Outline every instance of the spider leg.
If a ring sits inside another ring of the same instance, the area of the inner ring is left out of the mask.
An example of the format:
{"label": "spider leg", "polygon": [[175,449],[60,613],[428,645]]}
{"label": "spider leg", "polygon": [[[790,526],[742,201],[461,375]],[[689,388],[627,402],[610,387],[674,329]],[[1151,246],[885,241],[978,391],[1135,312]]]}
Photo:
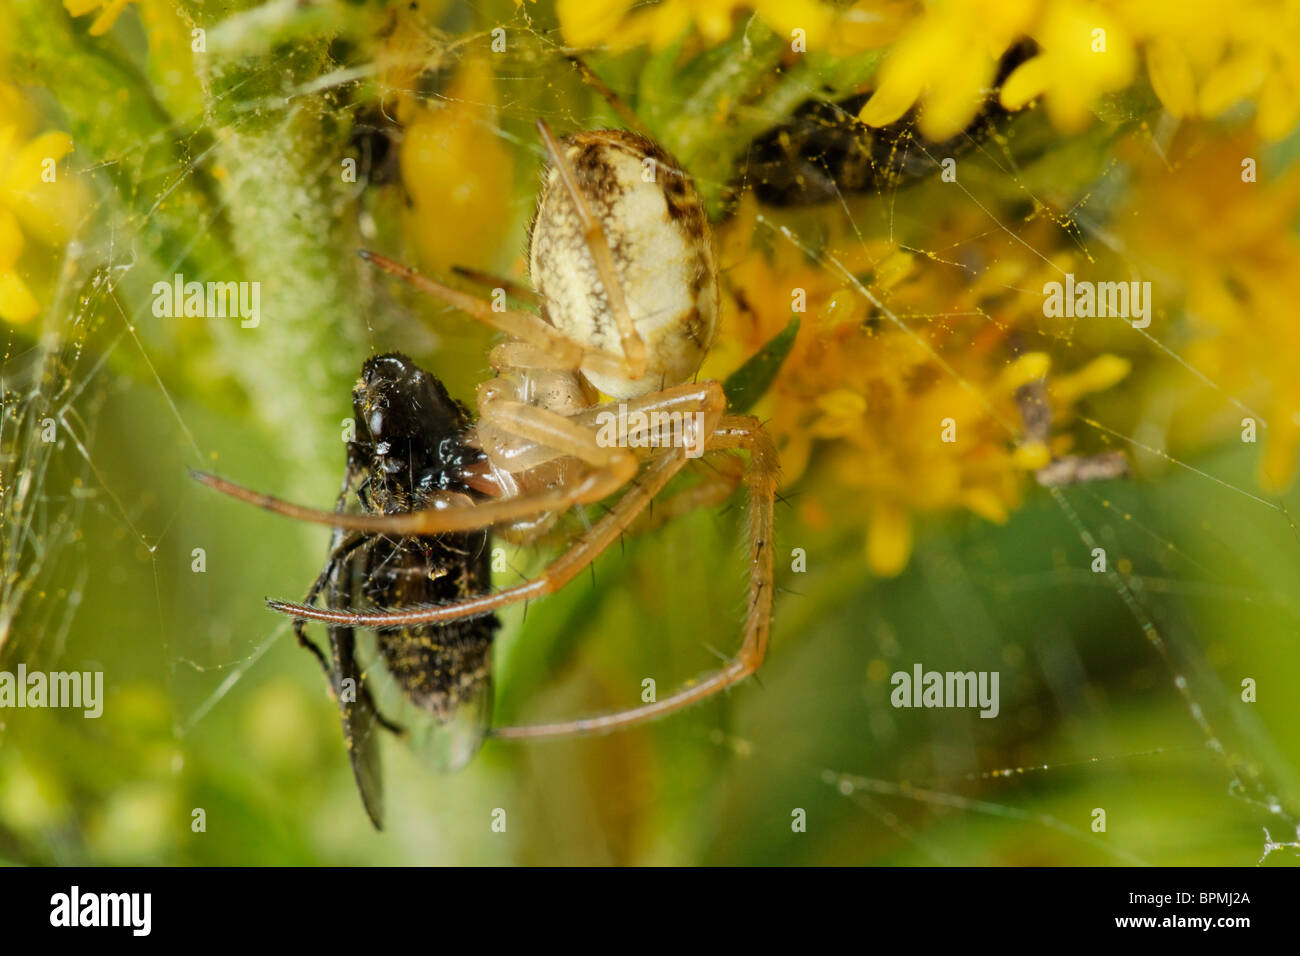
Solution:
{"label": "spider leg", "polygon": [[511,296],[534,305],[539,304],[539,298],[536,292],[527,286],[514,280],[496,275],[470,267],[454,265],[451,271],[477,284],[490,289],[502,288]]}
{"label": "spider leg", "polygon": [[[774,578],[772,552],[773,516],[778,467],[775,448],[759,421],[749,416],[730,416],[723,419],[713,434],[710,448],[742,448],[750,452],[748,525],[750,578],[749,597],[743,641],[736,659],[724,667],[653,703],[610,714],[549,724],[494,728],[490,735],[510,739],[584,735],[619,730],[661,717],[697,702],[745,679],[756,671],[764,659],[768,642]],[[624,525],[636,516],[636,510],[620,513]]]}
{"label": "spider leg", "polygon": [[489,365],[499,371],[506,369],[551,370],[572,370],[571,364],[562,356],[557,356],[544,348],[522,341],[510,341],[494,347],[489,354]]}
{"label": "spider leg", "polygon": [[360,250],[360,257],[450,306],[499,331],[548,351],[574,369],[584,368],[601,374],[625,375],[627,371],[621,359],[605,352],[586,349],[567,338],[537,315],[526,311],[508,309],[496,312],[488,302],[443,284],[387,257],[367,250]]}
{"label": "spider leg", "polygon": [[651,140],[655,138],[652,133],[613,89],[580,58],[569,54],[567,58],[584,83],[592,87],[611,107],[617,114],[620,120],[629,128]]}
{"label": "spider leg", "polygon": [[541,571],[538,576],[519,585],[453,603],[406,610],[359,612],[319,608],[279,601],[267,601],[271,609],[298,617],[357,627],[370,627],[380,629],[419,625],[480,616],[521,601],[539,598],[557,591],[580,573],[611,544],[618,540],[630,519],[642,510],[687,461],[679,448],[655,459],[610,511],[581,536],[566,552]]}
{"label": "spider leg", "polygon": [[[546,490],[521,496],[477,503],[470,507],[440,506],[436,497],[434,507],[418,511],[387,514],[347,514],[311,508],[258,492],[211,474],[191,470],[191,476],[201,483],[232,497],[293,519],[359,532],[395,536],[424,536],[456,531],[472,531],[552,511],[562,511],[576,504],[598,501],[612,494],[634,477],[637,467],[636,457],[622,449],[611,449],[623,453],[609,458],[608,463],[589,471],[571,488]],[[440,501],[449,502],[452,496],[445,496]]]}
{"label": "spider leg", "polygon": [[[352,574],[351,563],[356,552],[372,540],[364,535],[355,533],[346,535],[339,529],[335,529],[331,539],[329,554],[324,567],[316,579],[304,600],[304,604],[312,605],[321,592],[330,589],[327,604],[331,607],[343,606],[337,597],[340,582],[350,582]],[[292,627],[299,645],[309,650],[320,664],[333,691],[337,692],[334,669],[318,646],[305,633],[306,619],[296,619]],[[358,471],[355,462],[350,458],[336,506],[335,513],[341,513],[346,505],[347,496]],[[381,725],[395,734],[403,733],[402,728],[383,717],[375,706],[367,687],[363,682],[359,691]],[[336,654],[335,642],[331,633],[331,656]]]}
{"label": "spider leg", "polygon": [[[618,423],[614,440],[604,445],[592,428],[599,413],[611,410],[598,407],[570,418],[545,409],[505,399],[495,399],[481,403],[481,419],[595,466],[569,488],[549,489],[509,498],[477,503],[471,507],[439,506],[412,512],[385,514],[350,514],[314,509],[254,491],[209,473],[190,471],[193,478],[220,492],[290,518],[364,533],[413,536],[479,529],[606,498],[633,478],[637,468],[636,457],[623,447],[631,436],[655,430],[649,416],[641,428],[629,427],[629,420]],[[703,406],[705,435],[724,407],[720,386],[713,381],[655,392],[625,404],[629,413],[640,410],[659,412],[690,405]]]}
{"label": "spider leg", "polygon": [[576,211],[584,232],[584,238],[618,328],[623,352],[623,374],[632,381],[645,376],[647,366],[646,347],[637,330],[626,301],[606,236],[599,220],[593,213],[578,183],[574,168],[544,119],[538,118],[537,128],[565,190]]}
{"label": "spider leg", "polygon": [[[520,585],[450,604],[397,611],[342,612],[279,601],[267,602],[272,609],[298,617],[359,627],[389,628],[427,624],[478,616],[511,604],[553,593],[574,577],[623,533],[631,522],[686,462],[685,448],[676,446],[668,453],[659,455],[609,512],[578,539],[571,549],[543,570],[539,576]],[[704,429],[712,442],[722,441],[720,448],[737,446],[724,444],[715,430],[726,401],[719,384],[711,380],[695,385],[675,387],[628,402],[629,410],[692,407],[702,409]],[[619,440],[624,441],[629,434],[639,434],[623,423],[619,425]],[[502,502],[486,502],[465,511],[479,511]],[[570,421],[589,415],[588,411]]]}
{"label": "spider leg", "polygon": [[643,511],[627,530],[633,534],[641,534],[659,527],[695,510],[718,506],[727,501],[744,480],[745,471],[744,462],[732,454],[723,454],[704,462],[706,468],[701,471],[700,479],[694,484],[654,502],[654,506]]}

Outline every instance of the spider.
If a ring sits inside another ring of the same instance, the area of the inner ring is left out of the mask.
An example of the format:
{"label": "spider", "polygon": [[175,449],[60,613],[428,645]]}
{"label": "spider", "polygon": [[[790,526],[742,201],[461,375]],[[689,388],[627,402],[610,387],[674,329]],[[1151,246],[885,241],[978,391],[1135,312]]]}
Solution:
{"label": "spider", "polygon": [[[323,587],[335,600],[345,595],[329,565],[305,603],[268,600],[270,606],[297,619],[323,622],[342,637],[355,629],[429,635],[427,642],[443,645],[442,628],[488,620],[496,609],[555,592],[628,530],[696,451],[747,451],[749,602],[739,652],[731,662],[654,702],[607,714],[547,724],[492,728],[497,738],[528,738],[608,732],[669,714],[742,681],[760,667],[768,642],[773,584],[772,555],[773,513],[778,470],[775,448],[759,420],[729,413],[720,382],[694,380],[713,338],[719,305],[719,282],[707,217],[693,182],[668,153],[645,135],[618,129],[583,130],[558,140],[543,120],[536,125],[548,158],[528,241],[531,288],[496,283],[539,307],[536,313],[477,298],[370,251],[360,253],[369,262],[508,337],[489,354],[496,375],[477,388],[477,420],[461,433],[452,414],[440,410],[441,385],[433,408],[411,402],[418,392],[407,387],[365,391],[357,403],[357,424],[373,452],[405,462],[403,450],[383,449],[388,418],[370,419],[365,402],[387,402],[389,416],[401,413],[428,442],[440,441],[448,463],[430,471],[445,486],[398,501],[371,500],[362,514],[312,509],[257,493],[216,476],[195,473],[209,487],[289,517],[334,527],[333,556],[340,547],[442,542],[444,567],[459,568],[456,587],[411,606],[312,606]],[[610,508],[534,579],[493,592],[468,594],[483,575],[466,572],[467,535],[494,533],[522,543],[536,539],[567,510],[616,496]],[[668,500],[673,513],[727,497],[743,476],[734,469]],[[439,721],[451,716],[458,698],[448,694],[423,704]],[[462,687],[466,699],[481,693],[486,671]],[[490,641],[492,623],[482,625],[477,646]],[[388,356],[389,372],[415,373]]]}

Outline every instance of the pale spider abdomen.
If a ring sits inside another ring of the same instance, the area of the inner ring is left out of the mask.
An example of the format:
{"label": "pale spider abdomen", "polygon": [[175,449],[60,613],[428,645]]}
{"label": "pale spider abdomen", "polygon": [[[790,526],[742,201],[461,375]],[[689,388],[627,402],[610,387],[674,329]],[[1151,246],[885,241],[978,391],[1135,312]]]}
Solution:
{"label": "pale spider abdomen", "polygon": [[[647,373],[638,380],[583,371],[590,383],[614,399],[625,399],[692,379],[712,342],[718,312],[719,290],[707,218],[692,181],[671,156],[648,139],[624,130],[581,131],[561,141],[589,207],[602,226],[632,319],[646,346]],[[556,169],[548,167],[530,236],[530,276],[543,299],[546,319],[574,342],[622,356],[620,334],[574,206]]]}

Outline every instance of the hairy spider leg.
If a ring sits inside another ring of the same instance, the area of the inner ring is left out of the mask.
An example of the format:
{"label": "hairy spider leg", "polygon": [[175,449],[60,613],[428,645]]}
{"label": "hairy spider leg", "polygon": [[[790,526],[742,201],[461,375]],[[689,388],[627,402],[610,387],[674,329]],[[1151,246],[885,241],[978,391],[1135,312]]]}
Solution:
{"label": "hairy spider leg", "polygon": [[481,286],[491,289],[501,288],[513,297],[536,305],[540,303],[540,298],[533,289],[515,280],[470,267],[457,265],[453,265],[451,271]]}
{"label": "hairy spider leg", "polygon": [[643,511],[628,529],[630,534],[644,534],[694,511],[718,506],[727,501],[744,481],[746,464],[734,454],[721,453],[713,457],[700,460],[705,467],[699,470],[700,477],[698,481],[663,498],[656,499],[652,506]]}
{"label": "hairy spider leg", "polygon": [[539,316],[528,311],[508,309],[497,311],[487,302],[439,282],[385,256],[368,250],[360,250],[357,255],[379,268],[473,318],[512,337],[532,344],[552,353],[570,369],[585,369],[608,375],[626,375],[627,370],[622,360],[603,351],[587,349],[566,337]]}
{"label": "hairy spider leg", "polygon": [[[655,703],[617,713],[546,725],[499,728],[492,735],[508,738],[566,736],[613,731],[659,717],[703,699],[746,678],[759,667],[765,655],[768,639],[773,586],[772,553],[773,514],[778,471],[776,450],[761,423],[749,416],[725,416],[713,431],[705,450],[747,450],[751,458],[747,475],[750,587],[744,637],[737,658],[729,665]],[[610,512],[534,579],[499,592],[443,606],[401,611],[373,612],[332,611],[270,601],[272,608],[299,616],[356,626],[384,628],[442,621],[483,614],[524,599],[538,598],[558,590],[599,556],[642,512],[685,463],[684,450],[679,447],[655,459],[639,481],[632,485]]]}
{"label": "hairy spider leg", "polygon": [[612,88],[581,59],[573,54],[566,57],[585,84],[593,88],[611,107],[626,126],[650,140],[657,139],[635,113]]}
{"label": "hairy spider leg", "polygon": [[[637,458],[623,446],[637,430],[620,426],[614,448],[602,445],[587,421],[610,406],[597,406],[571,418],[528,405],[502,400],[488,405],[497,422],[561,454],[574,454],[596,467],[569,489],[545,490],[509,498],[390,514],[350,514],[307,507],[254,491],[212,474],[190,471],[196,481],[232,497],[294,519],[363,533],[413,536],[482,529],[521,518],[602,500],[628,483],[637,473]],[[655,392],[623,403],[630,412],[641,410],[664,411],[695,409],[704,413],[704,434],[710,434],[725,408],[725,397],[718,382],[710,381]],[[316,609],[298,616],[325,621],[339,621]],[[343,619],[355,626],[375,626],[360,622],[361,614]],[[278,603],[276,607],[303,607]],[[404,619],[403,624],[420,622]]]}
{"label": "hairy spider leg", "polygon": [[[572,417],[501,398],[482,407],[482,417],[564,455],[573,455],[595,467],[570,488],[545,490],[509,498],[390,514],[351,514],[308,507],[255,491],[218,476],[198,471],[189,472],[198,482],[232,497],[294,519],[370,534],[423,535],[482,529],[522,518],[603,500],[629,482],[637,472],[637,459],[625,446],[635,430],[621,427],[614,446],[601,445],[593,429],[597,415],[612,408],[612,403],[592,407]],[[709,434],[725,407],[725,397],[718,382],[708,381],[649,393],[622,403],[630,413],[638,411],[700,410],[705,416],[703,433]]]}

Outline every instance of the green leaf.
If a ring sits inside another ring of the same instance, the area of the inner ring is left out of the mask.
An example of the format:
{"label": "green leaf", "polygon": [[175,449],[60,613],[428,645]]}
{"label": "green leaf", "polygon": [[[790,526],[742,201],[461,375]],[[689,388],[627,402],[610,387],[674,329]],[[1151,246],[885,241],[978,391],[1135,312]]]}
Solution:
{"label": "green leaf", "polygon": [[739,413],[749,411],[765,393],[775,379],[794,344],[800,325],[799,316],[793,316],[785,328],[770,340],[733,373],[729,376],[724,385],[729,411]]}

